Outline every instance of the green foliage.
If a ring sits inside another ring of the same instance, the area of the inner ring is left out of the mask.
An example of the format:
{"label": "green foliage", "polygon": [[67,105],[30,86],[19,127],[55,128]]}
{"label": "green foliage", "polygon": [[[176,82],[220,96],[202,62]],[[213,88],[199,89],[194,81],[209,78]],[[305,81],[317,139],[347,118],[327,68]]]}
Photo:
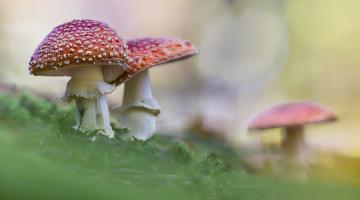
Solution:
{"label": "green foliage", "polygon": [[[91,153],[102,152],[104,154],[103,149],[107,150],[113,148],[120,152],[126,152],[129,154],[137,154],[158,159],[160,161],[174,163],[174,165],[187,165],[195,163],[201,164],[206,162],[210,164],[211,160],[205,155],[204,156],[197,154],[193,151],[184,143],[160,136],[156,136],[147,141],[136,140],[125,142],[119,139],[113,140],[107,138],[100,135],[95,135],[96,139],[95,143],[90,141],[94,136],[94,134],[85,135],[73,129],[72,125],[75,121],[73,112],[73,108],[61,108],[54,103],[40,98],[36,98],[26,93],[22,93],[19,97],[9,96],[0,96],[0,108],[3,114],[1,116],[8,121],[12,122],[21,123],[23,128],[27,128],[27,134],[31,134],[31,139],[37,139],[36,142],[40,141],[43,149],[46,147],[46,151],[52,152],[53,158],[56,151],[58,159],[63,154],[62,150],[63,146],[71,146],[71,149],[77,148],[73,152],[83,151],[82,149],[90,150]],[[118,135],[121,134],[122,129],[115,129]],[[101,148],[101,151],[96,150]],[[93,154],[88,155],[93,156]]]}
{"label": "green foliage", "polygon": [[177,162],[185,164],[188,164],[192,162],[196,162],[197,160],[197,158],[195,154],[186,144],[177,142],[173,145],[172,145],[170,150],[171,152],[171,157],[175,159]]}
{"label": "green foliage", "polygon": [[[315,196],[319,199],[338,199],[340,192],[344,192],[341,198],[346,199],[354,199],[359,195],[358,188],[346,187],[340,187],[336,185],[325,186],[317,184],[306,185],[295,183],[284,183],[266,179],[262,179],[248,175],[220,156],[213,153],[207,154],[195,152],[184,142],[161,136],[156,136],[146,142],[137,140],[126,142],[119,139],[114,140],[95,134],[96,140],[92,141],[93,135],[86,135],[71,129],[74,122],[73,107],[61,107],[52,102],[26,94],[18,96],[10,96],[0,95],[0,199],[277,199],[311,199]],[[118,135],[124,130],[115,129]]]}
{"label": "green foliage", "polygon": [[205,159],[201,161],[201,166],[202,166],[201,170],[206,174],[212,174],[221,172],[225,172],[226,170],[230,168],[230,164],[227,164],[215,154],[213,153],[212,153],[208,155],[207,154],[206,159]]}

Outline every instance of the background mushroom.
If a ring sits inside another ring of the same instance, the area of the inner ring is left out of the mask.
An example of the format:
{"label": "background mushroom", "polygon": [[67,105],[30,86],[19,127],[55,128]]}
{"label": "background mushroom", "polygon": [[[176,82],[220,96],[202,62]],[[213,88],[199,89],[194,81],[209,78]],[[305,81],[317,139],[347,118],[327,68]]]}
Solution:
{"label": "background mushroom", "polygon": [[185,40],[170,38],[152,38],[148,37],[128,41],[127,44],[131,53],[129,54],[133,61],[129,64],[129,68],[114,82],[117,84],[125,83],[125,91],[123,101],[123,105],[119,108],[120,116],[119,120],[122,127],[130,129],[126,137],[128,139],[134,137],[137,139],[145,140],[151,137],[154,133],[156,128],[155,123],[156,117],[160,112],[160,107],[156,100],[153,98],[152,93],[151,83],[148,70],[150,67],[187,58],[197,53],[197,49],[189,42]]}
{"label": "background mushroom", "polygon": [[252,120],[249,125],[249,130],[259,130],[275,128],[284,128],[284,139],[282,143],[282,148],[288,160],[298,166],[304,165],[305,140],[304,129],[305,124],[311,124],[327,122],[336,120],[336,115],[324,108],[320,106],[311,103],[305,102],[298,102],[296,103],[282,104],[269,109],[259,115]]}
{"label": "background mushroom", "polygon": [[74,128],[83,131],[91,131],[97,129],[105,130],[101,132],[109,137],[113,137],[113,132],[110,123],[110,119],[107,100],[105,95],[115,90],[115,86],[108,83],[113,81],[125,70],[129,60],[127,47],[122,39],[117,35],[115,31],[106,24],[98,21],[90,20],[74,20],[56,27],[48,34],[35,51],[30,61],[30,73],[37,76],[70,76],[71,78],[67,84],[66,92],[63,98],[66,101],[76,100],[76,110],[77,122]]}

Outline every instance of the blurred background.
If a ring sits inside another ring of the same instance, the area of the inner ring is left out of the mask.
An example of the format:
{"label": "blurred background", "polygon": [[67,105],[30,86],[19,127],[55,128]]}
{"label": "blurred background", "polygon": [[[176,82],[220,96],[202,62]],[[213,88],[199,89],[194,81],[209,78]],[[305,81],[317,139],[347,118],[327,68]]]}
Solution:
{"label": "blurred background", "polygon": [[[200,120],[210,129],[234,146],[248,145],[253,146],[264,144],[278,144],[281,139],[280,131],[276,130],[260,134],[248,134],[246,130],[247,122],[259,112],[275,104],[291,101],[308,100],[325,106],[337,113],[340,120],[335,123],[307,127],[307,139],[310,144],[321,149],[334,151],[342,154],[356,157],[360,156],[360,127],[357,123],[360,119],[360,107],[356,105],[360,100],[360,61],[358,45],[360,41],[359,8],[360,2],[356,0],[176,0],[52,0],[0,0],[0,81],[22,87],[29,88],[57,99],[63,95],[68,77],[34,77],[29,75],[28,62],[34,50],[42,40],[55,26],[73,19],[94,19],[106,22],[117,31],[119,35],[126,39],[148,36],[170,36],[190,39],[199,49],[199,55],[188,60],[157,67],[150,70],[154,92],[163,109],[159,122],[159,131],[164,134],[178,135],[196,120]],[[122,85],[109,98],[111,105],[122,104]]]}

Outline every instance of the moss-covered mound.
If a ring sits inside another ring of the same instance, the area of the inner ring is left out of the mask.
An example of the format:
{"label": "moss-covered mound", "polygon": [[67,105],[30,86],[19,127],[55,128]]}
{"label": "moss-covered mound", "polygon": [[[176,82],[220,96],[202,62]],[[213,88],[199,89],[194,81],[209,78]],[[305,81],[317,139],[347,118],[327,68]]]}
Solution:
{"label": "moss-covered mound", "polygon": [[[196,153],[181,141],[159,136],[145,142],[139,141],[124,142],[119,139],[111,140],[96,134],[96,132],[84,135],[71,128],[74,122],[73,109],[69,107],[60,106],[44,99],[26,94],[16,95],[2,94],[0,98],[0,199],[208,199],[335,199],[356,199],[360,194],[360,189],[355,187],[313,183],[303,183],[281,182],[275,180],[261,178],[249,175],[229,161],[212,153]],[[117,134],[121,134],[121,130],[117,130]]]}

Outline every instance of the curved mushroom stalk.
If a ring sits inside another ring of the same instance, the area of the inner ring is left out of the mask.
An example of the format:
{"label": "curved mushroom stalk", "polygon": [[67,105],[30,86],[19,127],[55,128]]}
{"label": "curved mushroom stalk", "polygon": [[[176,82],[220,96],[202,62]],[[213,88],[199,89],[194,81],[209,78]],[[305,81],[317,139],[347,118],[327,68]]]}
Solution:
{"label": "curved mushroom stalk", "polygon": [[76,124],[73,128],[83,132],[86,132],[96,130],[103,130],[100,132],[110,138],[114,138],[114,134],[110,124],[110,117],[109,113],[107,100],[105,95],[115,90],[115,86],[106,83],[103,80],[102,72],[100,66],[93,66],[85,69],[81,69],[73,70],[71,73],[72,79],[68,82],[65,94],[62,100],[68,101],[75,100],[76,104]]}
{"label": "curved mushroom stalk", "polygon": [[154,97],[153,99],[150,79],[147,69],[134,77],[125,83],[125,91],[124,95],[123,106],[119,108],[120,114],[119,120],[122,128],[126,128],[129,130],[124,139],[130,139],[135,138],[141,140],[147,140],[155,133],[156,129],[156,118],[160,112],[160,107]]}

